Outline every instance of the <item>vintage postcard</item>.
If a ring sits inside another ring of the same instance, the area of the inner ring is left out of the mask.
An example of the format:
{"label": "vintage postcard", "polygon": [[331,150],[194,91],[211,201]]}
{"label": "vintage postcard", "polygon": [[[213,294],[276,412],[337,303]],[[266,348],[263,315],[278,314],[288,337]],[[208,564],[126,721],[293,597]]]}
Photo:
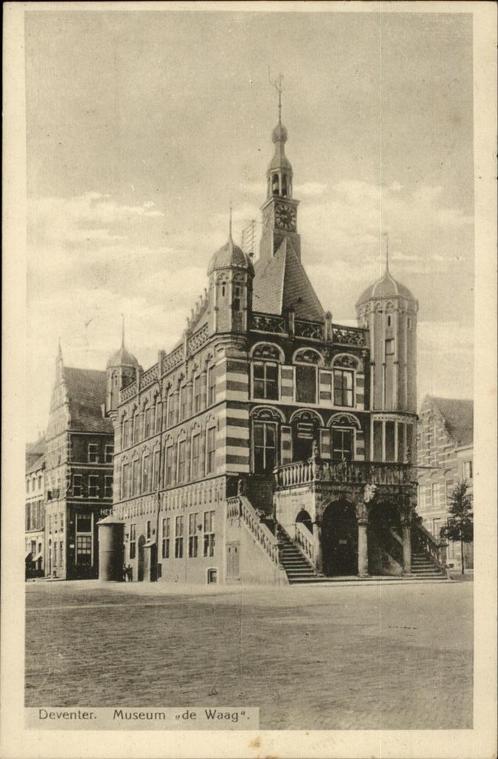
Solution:
{"label": "vintage postcard", "polygon": [[5,5],[4,278],[4,384],[2,757],[20,757],[437,757],[493,759],[496,745],[496,10],[493,3],[190,2],[172,3],[9,3]]}

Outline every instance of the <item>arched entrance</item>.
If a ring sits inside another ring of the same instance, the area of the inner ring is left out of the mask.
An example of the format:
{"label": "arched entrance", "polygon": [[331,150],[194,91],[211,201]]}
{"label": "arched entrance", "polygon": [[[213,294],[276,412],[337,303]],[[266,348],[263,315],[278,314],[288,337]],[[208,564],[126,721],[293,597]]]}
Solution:
{"label": "arched entrance", "polygon": [[319,445],[320,441],[320,420],[318,416],[312,412],[304,411],[300,411],[293,415],[291,422],[293,461],[304,461],[310,459],[312,455],[314,441]]}
{"label": "arched entrance", "polygon": [[311,516],[305,509],[301,509],[299,513],[297,514],[296,519],[296,523],[300,523],[308,529],[312,534],[313,529]]}
{"label": "arched entrance", "polygon": [[324,574],[328,576],[352,576],[358,574],[358,532],[355,508],[351,502],[342,499],[332,502],[326,509],[322,518],[322,550]]}
{"label": "arched entrance", "polygon": [[138,552],[137,575],[137,581],[144,581],[144,570],[145,550],[144,546],[146,541],[144,535],[140,535],[138,539],[138,546],[137,548]]}
{"label": "arched entrance", "polygon": [[368,536],[368,547],[369,563],[371,570],[374,574],[394,574],[396,563],[400,569],[403,564],[402,532],[401,528],[400,513],[397,504],[391,501],[382,501],[375,499],[369,509]]}

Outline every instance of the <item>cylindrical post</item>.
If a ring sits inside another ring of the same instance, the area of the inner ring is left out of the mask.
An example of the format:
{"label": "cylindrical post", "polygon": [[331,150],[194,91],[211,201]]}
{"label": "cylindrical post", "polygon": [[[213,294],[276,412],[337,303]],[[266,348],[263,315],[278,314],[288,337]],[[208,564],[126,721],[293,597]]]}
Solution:
{"label": "cylindrical post", "polygon": [[409,521],[405,521],[402,525],[403,554],[403,574],[407,575],[411,574],[411,527]]}
{"label": "cylindrical post", "polygon": [[369,573],[368,570],[368,543],[367,532],[368,522],[365,520],[358,520],[358,577],[367,577]]}
{"label": "cylindrical post", "polygon": [[121,581],[124,579],[123,574],[124,555],[123,546],[123,541],[124,523],[110,516],[98,522],[99,532],[99,579],[103,581]]}
{"label": "cylindrical post", "polygon": [[318,572],[322,572],[323,568],[322,546],[321,539],[321,525],[316,520],[313,524],[313,539],[314,549],[315,565]]}

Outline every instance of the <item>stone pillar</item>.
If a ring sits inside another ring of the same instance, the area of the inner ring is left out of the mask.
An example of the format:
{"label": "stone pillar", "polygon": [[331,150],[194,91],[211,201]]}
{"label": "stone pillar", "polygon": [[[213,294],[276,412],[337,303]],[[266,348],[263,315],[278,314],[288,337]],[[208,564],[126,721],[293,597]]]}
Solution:
{"label": "stone pillar", "polygon": [[363,500],[356,503],[356,511],[358,530],[358,577],[368,577],[369,573],[368,560],[368,537],[367,533],[368,525],[368,508],[365,502]]}
{"label": "stone pillar", "polygon": [[403,523],[402,528],[403,550],[403,575],[411,575],[411,528],[410,524]]}
{"label": "stone pillar", "polygon": [[316,520],[313,524],[313,538],[315,558],[315,565],[318,572],[322,572],[323,570],[322,544],[321,540],[322,536],[321,524]]}

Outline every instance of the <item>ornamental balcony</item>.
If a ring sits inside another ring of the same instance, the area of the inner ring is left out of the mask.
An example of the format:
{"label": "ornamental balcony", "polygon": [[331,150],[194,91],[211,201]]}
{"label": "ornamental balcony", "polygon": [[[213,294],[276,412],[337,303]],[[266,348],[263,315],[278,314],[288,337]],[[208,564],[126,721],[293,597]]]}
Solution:
{"label": "ornamental balcony", "polygon": [[277,490],[281,490],[321,482],[325,484],[362,486],[369,485],[396,488],[416,485],[416,470],[408,464],[389,462],[351,461],[334,461],[326,459],[313,458],[308,460],[290,463],[275,468],[274,473]]}

